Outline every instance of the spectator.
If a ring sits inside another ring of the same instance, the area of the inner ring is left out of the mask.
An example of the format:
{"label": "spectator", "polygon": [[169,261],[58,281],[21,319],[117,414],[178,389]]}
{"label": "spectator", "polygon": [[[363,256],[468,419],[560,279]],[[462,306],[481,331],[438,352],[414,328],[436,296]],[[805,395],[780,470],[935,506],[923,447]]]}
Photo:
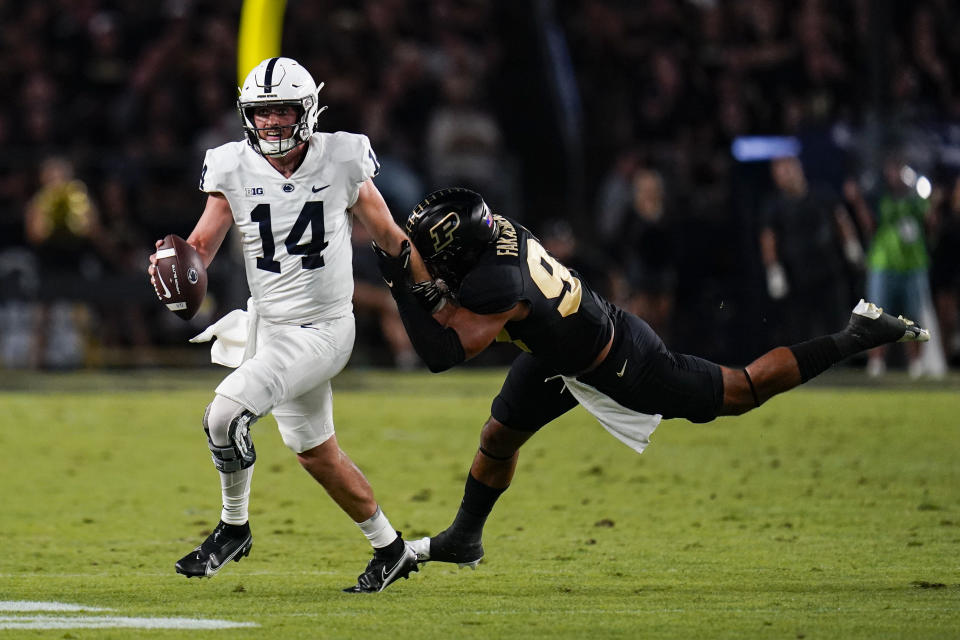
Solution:
{"label": "spectator", "polygon": [[942,347],[950,362],[955,366],[960,364],[960,176],[956,176],[941,202],[941,206],[936,207],[937,217],[937,231],[931,257],[931,282],[936,308]]}
{"label": "spectator", "polygon": [[[934,317],[928,275],[930,261],[925,238],[930,216],[929,202],[915,192],[917,174],[904,160],[899,153],[890,153],[884,160],[882,173],[883,183],[875,196],[872,205],[857,207],[857,211],[872,213],[859,221],[871,239],[866,261],[867,273],[867,297],[881,308],[901,308],[905,316],[919,318]],[[872,377],[882,376],[886,370],[886,346],[870,350],[866,373]],[[938,375],[938,371],[925,372],[921,353],[916,345],[907,345],[908,373],[912,379],[927,373]]]}
{"label": "spectator", "polygon": [[839,199],[824,186],[808,184],[801,161],[795,157],[775,158],[770,164],[770,172],[776,189],[765,205],[762,215],[759,240],[762,263],[765,269],[768,295],[783,308],[777,323],[779,335],[775,336],[774,342],[793,343],[806,335],[825,333],[842,321],[850,298],[850,289],[844,258],[855,268],[860,268],[863,261],[863,251],[852,220]]}
{"label": "spectator", "polygon": [[671,211],[667,211],[668,201],[663,179],[659,172],[648,168],[640,168],[632,175],[632,198],[616,243],[611,249],[618,258],[626,280],[627,296],[626,309],[644,319],[660,335],[669,341],[677,284],[677,256],[679,249],[676,224]]}
{"label": "spectator", "polygon": [[443,78],[443,101],[430,115],[427,133],[427,148],[430,178],[434,185],[455,184],[490,192],[492,200],[505,201],[504,182],[501,172],[503,165],[503,137],[499,126],[491,113],[483,107],[479,100],[477,80],[456,70],[452,70]]}
{"label": "spectator", "polygon": [[59,368],[81,366],[85,355],[84,334],[89,323],[89,307],[80,301],[74,304],[77,294],[85,289],[84,281],[91,284],[101,271],[100,253],[105,235],[101,233],[98,213],[85,183],[75,178],[72,162],[61,155],[46,158],[40,169],[41,186],[28,203],[25,214],[26,239],[40,260],[43,298],[38,309],[30,361],[32,367]]}

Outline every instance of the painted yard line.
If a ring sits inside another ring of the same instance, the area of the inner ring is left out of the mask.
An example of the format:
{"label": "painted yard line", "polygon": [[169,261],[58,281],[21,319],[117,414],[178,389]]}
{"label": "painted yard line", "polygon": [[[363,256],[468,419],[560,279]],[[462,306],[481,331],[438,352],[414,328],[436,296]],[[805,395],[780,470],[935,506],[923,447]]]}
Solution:
{"label": "painted yard line", "polygon": [[177,618],[152,618],[113,616],[91,616],[87,617],[69,616],[0,616],[0,630],[9,629],[80,629],[121,628],[210,630],[235,628],[258,627],[255,622],[239,622],[211,619]]}
{"label": "painted yard line", "polygon": [[[606,608],[572,609],[559,606],[553,609],[505,609],[462,611],[457,615],[493,616],[552,616],[563,615],[590,616],[614,614],[619,615],[632,615],[655,616],[659,614],[681,614],[711,612],[716,613],[754,614],[774,615],[797,612],[801,609],[787,607],[750,609],[721,607],[688,609],[684,608]],[[284,618],[301,617],[305,618],[352,617],[363,618],[369,616],[369,611],[339,610],[329,610],[321,612],[286,612],[278,616]],[[881,607],[873,608],[860,608],[846,607],[840,608],[826,607],[813,610],[803,609],[803,613],[810,613],[818,615],[831,614],[851,614],[874,613],[885,610]],[[947,606],[897,606],[897,613],[952,613],[952,609]]]}
{"label": "painted yard line", "polygon": [[23,612],[46,611],[80,612],[89,611],[109,611],[112,609],[58,602],[40,601],[0,601],[0,612]]}
{"label": "painted yard line", "polygon": [[[115,573],[60,573],[40,572],[34,573],[24,572],[22,573],[0,573],[0,578],[12,579],[19,578],[113,578],[119,575]],[[233,577],[254,576],[308,576],[341,575],[345,572],[331,571],[279,571],[259,570],[251,571],[240,573],[234,572]],[[176,577],[177,575],[172,570],[159,572],[125,572],[122,576],[151,577]],[[182,582],[182,578],[177,578]]]}

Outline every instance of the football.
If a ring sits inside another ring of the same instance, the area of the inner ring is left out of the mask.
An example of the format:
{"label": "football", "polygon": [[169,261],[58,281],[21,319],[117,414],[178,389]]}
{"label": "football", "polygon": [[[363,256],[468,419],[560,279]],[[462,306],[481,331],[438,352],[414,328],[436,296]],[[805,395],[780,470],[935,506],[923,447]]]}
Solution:
{"label": "football", "polygon": [[153,280],[154,288],[159,299],[166,307],[185,320],[192,318],[200,307],[206,293],[207,285],[207,274],[202,260],[198,252],[182,238],[173,234],[165,236],[162,245],[156,250],[156,270]]}

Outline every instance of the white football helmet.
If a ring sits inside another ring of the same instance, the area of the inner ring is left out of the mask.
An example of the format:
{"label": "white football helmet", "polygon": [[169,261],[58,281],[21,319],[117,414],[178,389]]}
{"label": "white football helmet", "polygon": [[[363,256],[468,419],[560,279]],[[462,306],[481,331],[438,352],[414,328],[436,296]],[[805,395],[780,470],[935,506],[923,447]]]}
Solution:
{"label": "white football helmet", "polygon": [[[318,95],[323,83],[318,87],[310,74],[295,60],[284,57],[272,57],[264,60],[251,70],[239,91],[237,107],[249,145],[263,156],[282,157],[299,145],[305,143],[316,129],[318,117],[327,107],[318,107]],[[253,111],[255,107],[290,105],[298,110],[299,118],[292,128],[290,137],[274,140],[263,140],[259,134],[260,130],[255,125]]]}

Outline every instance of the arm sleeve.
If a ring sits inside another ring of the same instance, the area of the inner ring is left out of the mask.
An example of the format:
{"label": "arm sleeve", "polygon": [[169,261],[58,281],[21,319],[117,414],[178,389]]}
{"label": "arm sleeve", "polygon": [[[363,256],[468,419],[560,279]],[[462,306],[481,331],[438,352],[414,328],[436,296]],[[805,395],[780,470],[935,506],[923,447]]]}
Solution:
{"label": "arm sleeve", "polygon": [[457,333],[453,328],[441,326],[419,303],[413,295],[406,287],[399,286],[391,289],[397,304],[403,324],[417,353],[424,361],[431,372],[436,373],[449,369],[465,360],[465,352]]}

